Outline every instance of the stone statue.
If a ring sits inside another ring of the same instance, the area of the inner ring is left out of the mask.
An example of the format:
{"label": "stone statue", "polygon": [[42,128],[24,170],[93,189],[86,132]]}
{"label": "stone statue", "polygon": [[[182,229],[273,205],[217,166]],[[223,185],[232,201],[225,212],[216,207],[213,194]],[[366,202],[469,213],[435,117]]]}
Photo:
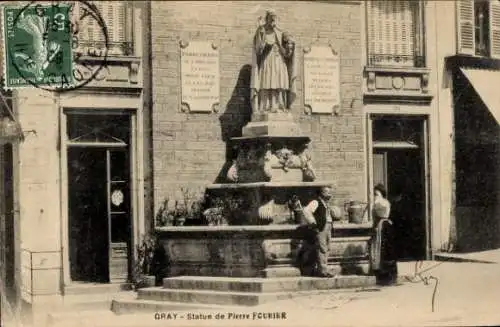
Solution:
{"label": "stone statue", "polygon": [[251,85],[251,97],[253,113],[266,112],[283,112],[288,110],[295,99],[296,89],[296,76],[295,43],[292,38],[287,32],[283,32],[277,27],[276,23],[277,17],[274,11],[270,10],[266,12],[265,20],[260,19],[258,28],[255,34],[253,42]]}

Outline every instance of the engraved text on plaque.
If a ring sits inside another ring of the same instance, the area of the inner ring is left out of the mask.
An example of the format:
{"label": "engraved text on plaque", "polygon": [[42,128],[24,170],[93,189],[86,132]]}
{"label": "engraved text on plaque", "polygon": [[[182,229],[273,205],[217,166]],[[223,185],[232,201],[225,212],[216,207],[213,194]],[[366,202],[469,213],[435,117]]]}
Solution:
{"label": "engraved text on plaque", "polygon": [[181,107],[183,111],[198,112],[217,112],[220,100],[220,84],[219,61],[219,52],[217,46],[210,42],[202,41],[192,41],[190,42],[181,42],[181,95],[182,99]]}
{"label": "engraved text on plaque", "polygon": [[304,50],[304,104],[306,108],[306,112],[313,113],[337,113],[340,106],[340,62],[338,54],[329,46],[314,46]]}

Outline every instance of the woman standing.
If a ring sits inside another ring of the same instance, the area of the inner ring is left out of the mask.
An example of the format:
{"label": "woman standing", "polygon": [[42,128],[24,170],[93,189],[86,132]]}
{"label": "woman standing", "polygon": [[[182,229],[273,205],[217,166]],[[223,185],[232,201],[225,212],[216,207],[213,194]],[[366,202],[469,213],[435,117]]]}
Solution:
{"label": "woman standing", "polygon": [[393,223],[389,218],[391,206],[387,198],[387,192],[385,188],[382,184],[377,184],[374,189],[374,197],[375,197],[372,214],[373,215],[375,234],[372,240],[371,249],[372,269],[376,276],[378,285],[390,285],[397,282],[397,263],[395,249]]}

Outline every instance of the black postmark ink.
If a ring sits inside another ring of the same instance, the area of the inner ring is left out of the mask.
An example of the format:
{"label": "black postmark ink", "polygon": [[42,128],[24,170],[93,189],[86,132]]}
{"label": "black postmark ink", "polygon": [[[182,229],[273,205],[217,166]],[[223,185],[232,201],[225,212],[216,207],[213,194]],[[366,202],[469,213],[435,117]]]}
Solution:
{"label": "black postmark ink", "polygon": [[[103,73],[107,71],[107,60],[109,45],[109,39],[107,27],[96,5],[86,1],[67,1],[55,0],[49,5],[42,5],[33,1],[21,8],[9,8],[12,12],[4,13],[4,17],[10,17],[10,28],[5,34],[11,36],[7,51],[10,70],[16,78],[12,78],[7,86],[11,88],[26,86],[32,86],[43,90],[62,92],[73,90],[83,87],[93,81],[104,80]],[[96,26],[92,40],[86,39],[83,32],[89,24]]]}
{"label": "black postmark ink", "polygon": [[414,268],[414,276],[406,276],[405,278],[408,282],[415,283],[421,283],[426,286],[430,285],[432,280],[434,281],[434,286],[431,301],[431,308],[432,312],[435,312],[435,303],[439,280],[436,276],[430,275],[423,275],[430,271],[443,263],[438,263],[431,266],[425,269],[422,269],[423,261],[416,261]]}

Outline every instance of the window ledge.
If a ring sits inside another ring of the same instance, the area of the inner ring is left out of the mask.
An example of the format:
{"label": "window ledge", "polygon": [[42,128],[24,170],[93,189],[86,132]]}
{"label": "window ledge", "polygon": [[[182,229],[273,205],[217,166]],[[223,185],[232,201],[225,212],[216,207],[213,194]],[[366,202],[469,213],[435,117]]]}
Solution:
{"label": "window ledge", "polygon": [[[78,59],[78,64],[82,64],[87,67],[96,67],[103,66],[95,78],[87,87],[97,87],[108,88],[106,87],[138,88],[142,88],[142,68],[141,57],[129,56],[114,56],[101,57],[89,56],[83,56]],[[83,69],[85,78],[87,71],[87,69]]]}
{"label": "window ledge", "polygon": [[365,101],[374,102],[395,102],[408,102],[427,103],[432,100],[432,95],[429,94],[429,77],[430,69],[423,67],[400,67],[366,66],[364,72],[364,97]]}
{"label": "window ledge", "polygon": [[132,56],[127,56],[109,55],[105,57],[107,58],[102,57],[88,56],[83,56],[79,57],[80,62],[81,61],[90,62],[100,62],[106,60],[107,62],[114,63],[123,63],[136,62],[140,62],[141,58],[142,57]]}
{"label": "window ledge", "polygon": [[377,72],[398,73],[406,73],[406,74],[410,73],[420,74],[425,73],[429,73],[431,69],[424,67],[403,67],[385,66],[387,67],[379,66],[366,66],[365,69],[366,72]]}

